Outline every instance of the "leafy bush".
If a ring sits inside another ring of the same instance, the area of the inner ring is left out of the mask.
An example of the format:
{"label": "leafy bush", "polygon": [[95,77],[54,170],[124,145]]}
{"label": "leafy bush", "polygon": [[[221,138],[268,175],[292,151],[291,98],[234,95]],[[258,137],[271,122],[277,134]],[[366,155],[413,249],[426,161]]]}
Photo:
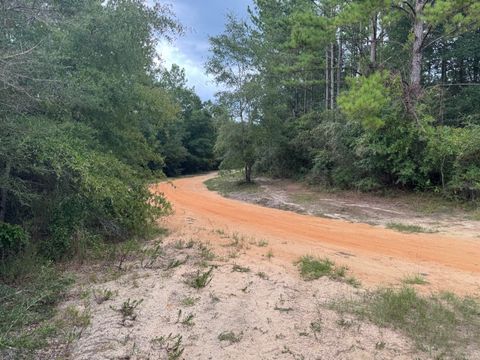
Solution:
{"label": "leafy bush", "polygon": [[0,262],[2,266],[11,258],[18,255],[24,251],[27,246],[29,242],[28,236],[23,229],[19,226],[0,222]]}

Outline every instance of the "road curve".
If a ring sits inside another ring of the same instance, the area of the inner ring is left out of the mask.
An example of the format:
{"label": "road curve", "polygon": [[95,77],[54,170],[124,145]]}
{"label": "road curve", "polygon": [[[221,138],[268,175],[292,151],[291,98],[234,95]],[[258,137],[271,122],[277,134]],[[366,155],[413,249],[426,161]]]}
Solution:
{"label": "road curve", "polygon": [[[351,255],[350,262],[353,268],[355,262],[359,263],[365,276],[370,279],[376,274],[369,274],[369,267],[375,272],[389,272],[391,276],[377,276],[382,280],[391,280],[397,272],[423,272],[430,274],[440,282],[446,281],[455,287],[464,279],[467,292],[477,291],[480,287],[480,240],[448,237],[437,234],[405,234],[365,224],[354,223],[338,220],[327,219],[270,208],[226,198],[208,190],[203,183],[216,174],[183,178],[157,184],[152,187],[153,191],[163,193],[173,205],[176,212],[187,213],[217,226],[224,226],[261,237],[278,239],[277,244],[284,240],[289,242],[288,246],[278,247],[278,253],[289,261],[302,252],[322,253],[322,249],[326,251]],[[440,283],[437,288],[443,288]]]}

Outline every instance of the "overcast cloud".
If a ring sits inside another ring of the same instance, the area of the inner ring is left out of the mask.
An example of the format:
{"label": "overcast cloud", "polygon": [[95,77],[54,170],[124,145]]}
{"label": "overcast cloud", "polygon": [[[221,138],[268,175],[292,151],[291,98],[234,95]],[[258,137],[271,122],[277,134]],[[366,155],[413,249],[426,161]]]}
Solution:
{"label": "overcast cloud", "polygon": [[209,46],[208,40],[209,36],[214,36],[223,32],[225,20],[227,13],[233,13],[240,17],[247,18],[247,7],[252,4],[250,0],[171,0],[165,2],[171,4],[174,12],[179,20],[186,29],[186,34],[172,43],[162,42],[158,45],[158,51],[163,61],[164,66],[168,68],[174,63],[185,69],[189,85],[195,87],[197,94],[205,101],[213,98],[215,93],[218,89],[210,77],[205,74],[204,65],[207,59]]}

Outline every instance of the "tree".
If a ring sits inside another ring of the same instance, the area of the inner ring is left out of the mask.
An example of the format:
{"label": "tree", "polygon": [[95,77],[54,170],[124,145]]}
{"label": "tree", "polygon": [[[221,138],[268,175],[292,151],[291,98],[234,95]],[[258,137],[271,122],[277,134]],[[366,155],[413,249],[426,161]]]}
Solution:
{"label": "tree", "polygon": [[[212,74],[216,82],[223,85],[226,89],[218,94],[220,101],[229,110],[234,122],[239,122],[239,125],[229,123],[220,129],[220,138],[228,139],[227,132],[231,130],[237,135],[230,139],[235,140],[242,150],[235,158],[241,157],[245,171],[245,182],[251,182],[252,168],[254,164],[254,153],[250,149],[253,142],[254,126],[258,113],[256,106],[258,92],[255,81],[254,54],[253,43],[250,39],[250,30],[246,23],[238,20],[230,14],[227,19],[225,32],[221,35],[210,38],[210,48],[211,54],[206,66],[207,73]],[[224,166],[229,163],[233,164],[238,162],[228,162],[230,151],[224,154]],[[216,149],[225,149],[222,145]]]}

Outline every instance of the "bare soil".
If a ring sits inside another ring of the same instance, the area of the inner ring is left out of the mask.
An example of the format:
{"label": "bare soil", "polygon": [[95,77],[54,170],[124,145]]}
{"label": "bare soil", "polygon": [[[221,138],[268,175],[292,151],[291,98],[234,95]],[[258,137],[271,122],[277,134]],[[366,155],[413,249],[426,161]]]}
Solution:
{"label": "bare soil", "polygon": [[[422,293],[450,290],[475,296],[480,295],[480,248],[478,240],[465,236],[452,237],[441,234],[405,234],[365,224],[329,219],[269,208],[226,198],[207,190],[203,182],[215,175],[211,174],[166,182],[153,186],[152,191],[164,193],[173,204],[174,214],[160,221],[160,225],[170,231],[163,241],[161,255],[141,260],[131,259],[123,265],[122,273],[102,280],[84,284],[96,294],[108,289],[115,295],[101,303],[93,296],[75,297],[63,306],[77,307],[79,312],[90,314],[90,323],[71,347],[69,359],[300,359],[432,359],[438,354],[420,351],[410,339],[393,329],[380,327],[352,315],[338,314],[328,305],[339,300],[360,298],[370,288],[386,285],[399,286],[406,275],[421,274],[429,282],[424,285],[412,285]],[[325,277],[314,281],[303,281],[294,262],[306,254],[329,258],[348,267],[348,273],[363,282],[360,288]],[[211,277],[204,288],[194,289],[188,282],[211,269]],[[466,344],[465,359],[480,359],[479,344]],[[141,301],[133,310],[133,315],[125,317],[119,309],[135,301]]]}
{"label": "bare soil", "polygon": [[232,191],[225,195],[231,198],[274,208],[293,211],[303,214],[347,221],[357,223],[363,223],[385,227],[392,223],[419,226],[428,232],[437,232],[442,234],[480,239],[480,221],[474,220],[475,214],[462,208],[452,202],[442,201],[437,197],[426,195],[399,192],[394,192],[385,196],[351,191],[328,191],[319,187],[314,187],[300,182],[263,178],[259,178],[255,180],[258,187],[257,191]]}
{"label": "bare soil", "polygon": [[[325,278],[308,282],[299,279],[296,273],[285,270],[283,262],[265,257],[253,263],[247,253],[260,251],[253,239],[237,239],[238,234],[228,234],[199,227],[185,218],[184,226],[178,227],[168,221],[173,233],[166,240],[164,259],[179,259],[187,262],[173,269],[166,269],[169,261],[159,259],[151,268],[145,269],[137,262],[128,263],[129,270],[120,278],[93,287],[97,292],[107,288],[115,293],[114,298],[99,304],[92,298],[85,302],[74,302],[81,312],[88,308],[92,322],[72,348],[70,358],[87,360],[100,359],[175,359],[175,344],[180,338],[178,359],[384,359],[429,359],[428,354],[419,352],[408,338],[390,329],[382,328],[348,315],[340,315],[327,308],[332,301],[358,297],[364,290]],[[206,264],[198,243],[189,249],[179,249],[174,245],[179,241],[187,241],[191,238],[206,238],[217,241],[217,257]],[[211,281],[205,288],[195,289],[186,283],[191,277],[209,270],[210,266],[214,266]],[[126,300],[143,300],[134,311],[135,318],[124,321],[119,309]]]}
{"label": "bare soil", "polygon": [[460,294],[480,295],[480,239],[460,234],[454,236],[439,233],[427,234],[407,234],[363,223],[354,223],[343,220],[324,218],[275,209],[226,198],[207,189],[203,182],[216,176],[216,173],[201,176],[179,179],[171,183],[165,182],[154,186],[151,190],[164,193],[173,204],[176,212],[175,217],[183,224],[182,216],[191,219],[198,227],[227,229],[229,233],[236,231],[250,237],[267,240],[270,248],[276,258],[281,259],[287,267],[303,255],[307,254],[330,257],[341,265],[348,266],[359,279],[367,286],[389,285],[413,273],[423,274],[428,280],[428,286],[421,287],[423,291],[453,291]]}

